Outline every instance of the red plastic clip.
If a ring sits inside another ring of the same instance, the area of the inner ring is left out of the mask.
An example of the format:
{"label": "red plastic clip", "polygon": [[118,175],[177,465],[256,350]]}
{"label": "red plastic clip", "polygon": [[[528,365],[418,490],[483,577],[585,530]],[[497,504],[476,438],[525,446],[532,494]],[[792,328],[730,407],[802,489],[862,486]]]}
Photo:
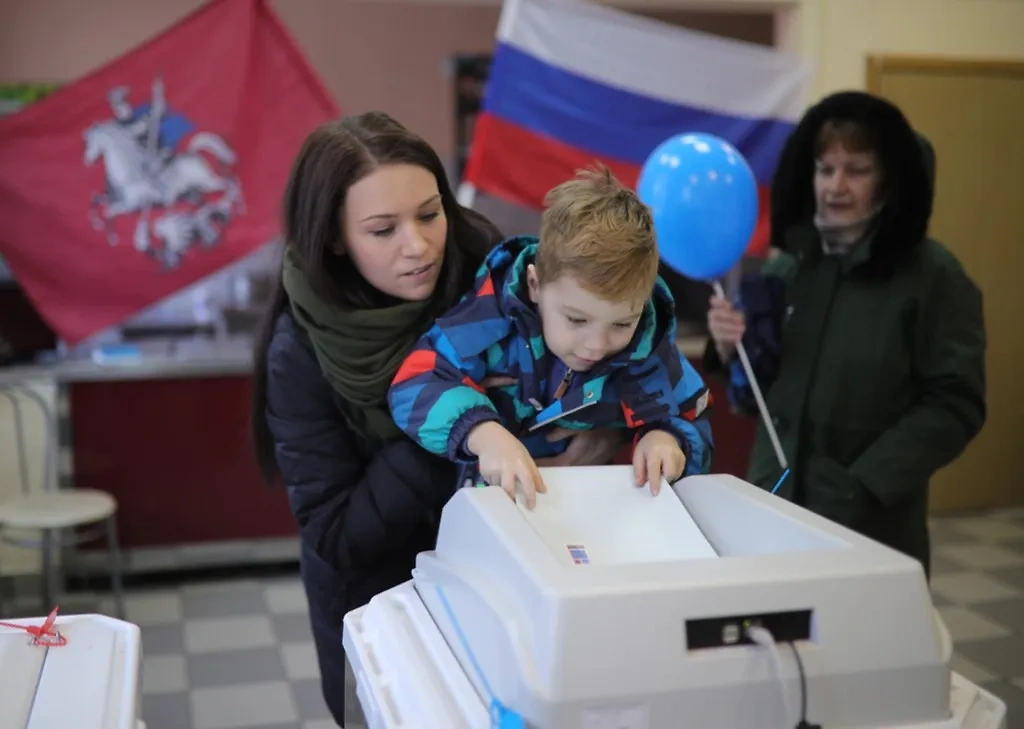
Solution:
{"label": "red plastic clip", "polygon": [[60,606],[55,606],[41,626],[25,625],[4,622],[0,622],[0,626],[23,630],[33,636],[33,645],[49,647],[60,647],[66,645],[67,640],[54,626]]}

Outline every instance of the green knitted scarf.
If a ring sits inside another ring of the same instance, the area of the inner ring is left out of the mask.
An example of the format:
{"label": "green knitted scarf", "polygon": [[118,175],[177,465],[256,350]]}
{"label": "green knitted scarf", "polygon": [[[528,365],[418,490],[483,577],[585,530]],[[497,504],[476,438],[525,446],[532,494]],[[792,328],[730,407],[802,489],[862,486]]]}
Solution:
{"label": "green knitted scarf", "polygon": [[285,249],[283,268],[283,284],[291,303],[291,311],[298,324],[308,334],[323,373],[344,404],[344,414],[358,435],[377,443],[393,440],[401,434],[390,413],[386,398],[390,384],[402,362],[428,325],[430,301],[408,302],[379,309],[344,309],[326,302],[312,291],[291,246]]}

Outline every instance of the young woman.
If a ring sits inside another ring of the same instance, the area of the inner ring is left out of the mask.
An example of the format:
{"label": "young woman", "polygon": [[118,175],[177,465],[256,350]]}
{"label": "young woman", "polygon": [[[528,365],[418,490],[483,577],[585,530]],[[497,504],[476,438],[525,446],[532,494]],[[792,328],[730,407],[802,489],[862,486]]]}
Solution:
{"label": "young woman", "polygon": [[[338,725],[345,725],[345,658],[340,637],[344,613],[367,603],[374,595],[409,579],[416,553],[434,548],[441,508],[455,491],[455,467],[415,445],[392,422],[385,393],[401,362],[419,337],[472,286],[475,272],[501,234],[485,218],[458,205],[435,150],[384,113],[368,113],[325,124],[310,134],[293,167],[284,200],[284,254],[281,281],[256,351],[253,408],[254,440],[260,464],[268,479],[283,479],[301,535],[301,574],[308,601],[326,701]],[[576,437],[562,464],[608,462],[621,440],[605,433]]]}

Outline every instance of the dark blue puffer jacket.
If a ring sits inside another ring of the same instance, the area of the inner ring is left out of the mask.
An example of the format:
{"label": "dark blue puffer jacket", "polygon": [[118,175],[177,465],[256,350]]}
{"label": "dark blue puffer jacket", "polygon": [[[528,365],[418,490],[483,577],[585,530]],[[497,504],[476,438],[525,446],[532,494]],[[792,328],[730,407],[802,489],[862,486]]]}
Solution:
{"label": "dark blue puffer jacket", "polygon": [[369,453],[348,427],[333,390],[325,379],[306,336],[287,311],[279,316],[267,355],[267,420],[274,440],[276,460],[287,489],[290,506],[300,528],[302,578],[307,595],[325,697],[337,723],[343,724],[345,705],[345,659],[341,639],[342,619],[346,612],[366,604],[374,595],[409,579],[418,552],[434,548],[441,508],[454,492],[455,467],[403,437]]}

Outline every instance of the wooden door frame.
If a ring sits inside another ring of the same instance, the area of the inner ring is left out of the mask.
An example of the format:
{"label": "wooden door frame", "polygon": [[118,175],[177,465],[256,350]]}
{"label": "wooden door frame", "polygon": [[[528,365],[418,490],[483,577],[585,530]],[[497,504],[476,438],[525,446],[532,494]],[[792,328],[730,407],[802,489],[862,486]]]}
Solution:
{"label": "wooden door frame", "polygon": [[909,72],[977,72],[989,74],[1013,76],[1024,76],[1024,58],[1018,60],[1010,58],[988,59],[941,56],[889,54],[870,54],[866,60],[866,89],[871,93],[877,94],[881,92],[883,75],[886,71]]}
{"label": "wooden door frame", "polygon": [[[884,97],[887,79],[900,78],[909,82],[915,78],[926,81],[930,77],[956,78],[962,81],[993,79],[1018,83],[1024,79],[1024,57],[1012,58],[991,58],[905,55],[901,54],[866,55],[866,91]],[[1020,496],[1002,491],[982,494],[978,497],[969,497],[948,490],[956,483],[945,473],[953,464],[937,471],[930,483],[929,514],[936,515],[964,509],[1014,507],[1021,504]],[[997,435],[990,455],[996,454],[1001,465],[1004,455],[1001,435]],[[989,386],[986,397],[991,401],[996,395]],[[993,361],[986,354],[986,372],[991,366]],[[986,321],[986,336],[990,336],[990,323]],[[985,428],[991,427],[990,421],[986,419]],[[899,106],[899,99],[892,99]]]}

